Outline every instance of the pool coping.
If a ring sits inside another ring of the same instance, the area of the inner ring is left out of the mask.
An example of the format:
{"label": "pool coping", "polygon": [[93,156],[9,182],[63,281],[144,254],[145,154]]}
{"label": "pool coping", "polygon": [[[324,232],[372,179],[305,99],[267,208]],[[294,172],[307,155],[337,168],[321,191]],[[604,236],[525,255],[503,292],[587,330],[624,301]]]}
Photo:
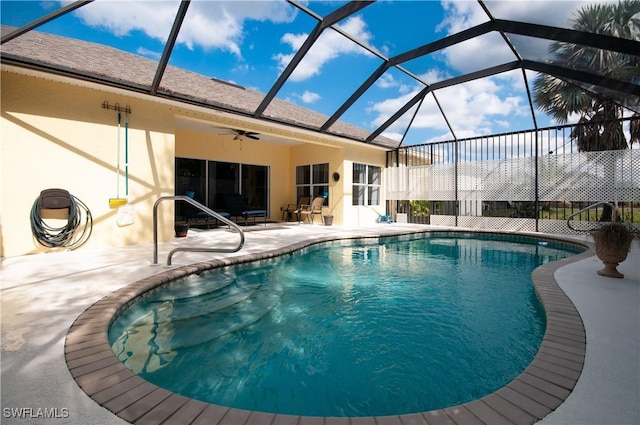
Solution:
{"label": "pool coping", "polygon": [[[115,291],[95,303],[78,316],[68,331],[65,341],[65,359],[71,375],[82,390],[98,404],[128,422],[138,424],[244,424],[248,425],[259,424],[285,425],[294,424],[375,424],[379,425],[408,424],[432,425],[447,424],[533,424],[558,408],[573,390],[583,369],[586,349],[586,336],[581,317],[571,301],[558,285],[554,277],[555,269],[592,256],[592,244],[543,234],[457,230],[427,230],[389,235],[366,236],[328,237],[301,242],[258,254],[240,255],[177,267],[146,278]],[[546,313],[546,330],[540,347],[534,359],[524,371],[505,386],[495,392],[473,401],[443,409],[411,414],[371,417],[318,417],[287,415],[257,412],[221,406],[188,398],[151,384],[126,367],[114,354],[108,340],[108,329],[113,320],[139,296],[165,283],[191,274],[226,266],[268,259],[328,242],[351,243],[355,240],[369,241],[373,239],[412,238],[435,233],[486,233],[539,240],[548,240],[587,248],[584,252],[540,266],[532,274],[533,285]]]}

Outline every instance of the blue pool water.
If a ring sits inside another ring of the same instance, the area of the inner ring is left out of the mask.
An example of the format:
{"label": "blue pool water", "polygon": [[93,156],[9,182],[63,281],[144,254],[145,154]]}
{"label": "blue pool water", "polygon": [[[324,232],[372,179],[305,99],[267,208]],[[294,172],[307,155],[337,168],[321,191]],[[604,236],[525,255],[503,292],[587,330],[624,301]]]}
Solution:
{"label": "blue pool water", "polygon": [[349,246],[327,246],[280,258],[272,262],[224,268],[175,282],[147,296],[119,316],[109,330],[113,350],[123,363],[148,381],[180,394],[216,404],[259,411],[310,416],[376,416],[433,410],[473,400],[499,389],[523,371],[533,358],[541,342],[545,326],[544,313],[531,284],[531,271],[541,264],[563,258],[578,252],[549,243],[517,243],[501,240],[433,236],[424,239]]}

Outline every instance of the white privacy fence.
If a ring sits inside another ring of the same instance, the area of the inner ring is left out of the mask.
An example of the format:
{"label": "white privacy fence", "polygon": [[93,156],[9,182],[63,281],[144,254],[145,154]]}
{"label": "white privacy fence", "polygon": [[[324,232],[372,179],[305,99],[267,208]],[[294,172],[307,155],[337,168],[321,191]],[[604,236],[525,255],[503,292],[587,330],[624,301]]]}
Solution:
{"label": "white privacy fence", "polygon": [[[564,220],[549,216],[546,220],[543,210],[562,209],[569,214],[587,205],[600,201],[616,202],[621,207],[625,221],[640,221],[640,150],[627,149],[616,151],[582,152],[513,158],[490,159],[474,161],[412,165],[399,164],[386,169],[386,199],[392,201],[428,200],[432,203],[431,224],[452,225],[475,228],[487,228],[564,233],[570,232]],[[439,202],[454,205],[453,212],[442,214],[435,210]],[[500,211],[507,212],[506,216],[498,216]]]}

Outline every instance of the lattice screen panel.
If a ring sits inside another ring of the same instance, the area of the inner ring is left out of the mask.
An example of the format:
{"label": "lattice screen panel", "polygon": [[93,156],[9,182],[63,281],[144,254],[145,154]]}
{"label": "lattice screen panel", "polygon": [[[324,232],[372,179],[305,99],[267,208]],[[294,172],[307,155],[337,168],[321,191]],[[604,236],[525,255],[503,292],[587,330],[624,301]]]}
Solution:
{"label": "lattice screen panel", "polygon": [[442,164],[440,165],[416,166],[402,166],[386,168],[386,196],[387,200],[455,200],[455,171],[454,164]]}
{"label": "lattice screen panel", "polygon": [[535,199],[535,172],[533,158],[512,158],[512,159],[459,163],[458,168],[458,187],[460,200],[501,201],[527,201]]}
{"label": "lattice screen panel", "polygon": [[511,231],[522,231],[531,232],[535,231],[535,220],[531,219],[500,217],[488,217],[466,216],[460,216],[458,219],[458,226],[465,228],[480,229],[495,229]]}
{"label": "lattice screen panel", "polygon": [[538,220],[538,228],[539,232],[545,233],[558,234],[572,234],[574,235],[582,233],[585,234],[594,227],[593,223],[587,222],[574,222],[574,226],[580,231],[576,232],[567,227],[567,220],[556,220],[547,219],[543,220]]}
{"label": "lattice screen panel", "polygon": [[[529,157],[457,163],[457,181],[454,163],[420,166],[401,166],[387,169],[387,200],[416,200],[451,201],[458,200],[458,225],[463,227],[531,231],[535,231],[536,219],[517,218],[483,217],[483,207],[490,202],[509,203],[517,202],[533,203],[536,199],[536,179],[535,158]],[[562,206],[564,214],[570,214],[585,205],[601,201],[626,203],[625,207],[640,203],[640,150],[629,149],[616,151],[588,152],[539,156],[538,161],[538,176],[539,202]],[[559,219],[539,218],[538,230],[545,233],[573,233],[567,226],[566,221]],[[455,226],[456,216],[431,215],[431,224]],[[585,221],[573,226],[585,226],[584,232],[593,227],[591,222]]]}
{"label": "lattice screen panel", "polygon": [[430,224],[432,225],[441,226],[445,226],[454,227],[456,222],[455,220],[455,216],[439,215],[431,215],[431,220]]}
{"label": "lattice screen panel", "polygon": [[409,200],[409,178],[408,167],[401,165],[396,167],[390,167],[385,169],[386,196],[385,194],[387,200]]}
{"label": "lattice screen panel", "polygon": [[541,201],[555,201],[560,200],[577,201],[612,200],[625,202],[632,201],[640,201],[640,150],[622,150],[618,151],[586,152],[568,155],[546,156],[539,158],[539,195]]}
{"label": "lattice screen panel", "polygon": [[[420,182],[420,185],[427,186],[427,191],[423,192],[421,188],[420,192],[424,197],[419,199],[430,200],[455,200],[456,183],[455,176],[455,164],[439,164],[424,167],[428,169],[429,180]],[[410,182],[410,186],[413,186],[414,182]]]}
{"label": "lattice screen panel", "polygon": [[[539,158],[539,195],[541,201],[569,200],[574,201],[613,200],[628,202],[640,200],[640,150],[624,150],[620,151],[588,152],[564,155],[547,155]],[[512,201],[533,201],[535,197],[535,171],[532,158],[515,158],[513,159],[462,163],[458,164],[458,183],[459,199],[465,200],[464,193],[474,193],[474,199],[478,197],[485,201],[507,200]],[[429,200],[455,200],[455,169],[453,164],[409,167],[404,166],[387,168],[387,199],[396,200],[418,199]]]}

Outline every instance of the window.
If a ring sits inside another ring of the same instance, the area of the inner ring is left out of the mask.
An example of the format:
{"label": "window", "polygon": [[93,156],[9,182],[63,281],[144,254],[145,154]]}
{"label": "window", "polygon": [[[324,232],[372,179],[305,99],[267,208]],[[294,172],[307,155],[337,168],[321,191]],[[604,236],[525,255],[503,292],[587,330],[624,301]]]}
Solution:
{"label": "window", "polygon": [[352,205],[380,205],[381,175],[381,167],[363,164],[353,163],[353,190]]}
{"label": "window", "polygon": [[297,200],[301,197],[307,197],[314,198],[318,196],[322,196],[325,197],[324,205],[328,205],[329,173],[329,163],[324,163],[322,164],[318,164],[299,166],[296,167],[296,190]]}

